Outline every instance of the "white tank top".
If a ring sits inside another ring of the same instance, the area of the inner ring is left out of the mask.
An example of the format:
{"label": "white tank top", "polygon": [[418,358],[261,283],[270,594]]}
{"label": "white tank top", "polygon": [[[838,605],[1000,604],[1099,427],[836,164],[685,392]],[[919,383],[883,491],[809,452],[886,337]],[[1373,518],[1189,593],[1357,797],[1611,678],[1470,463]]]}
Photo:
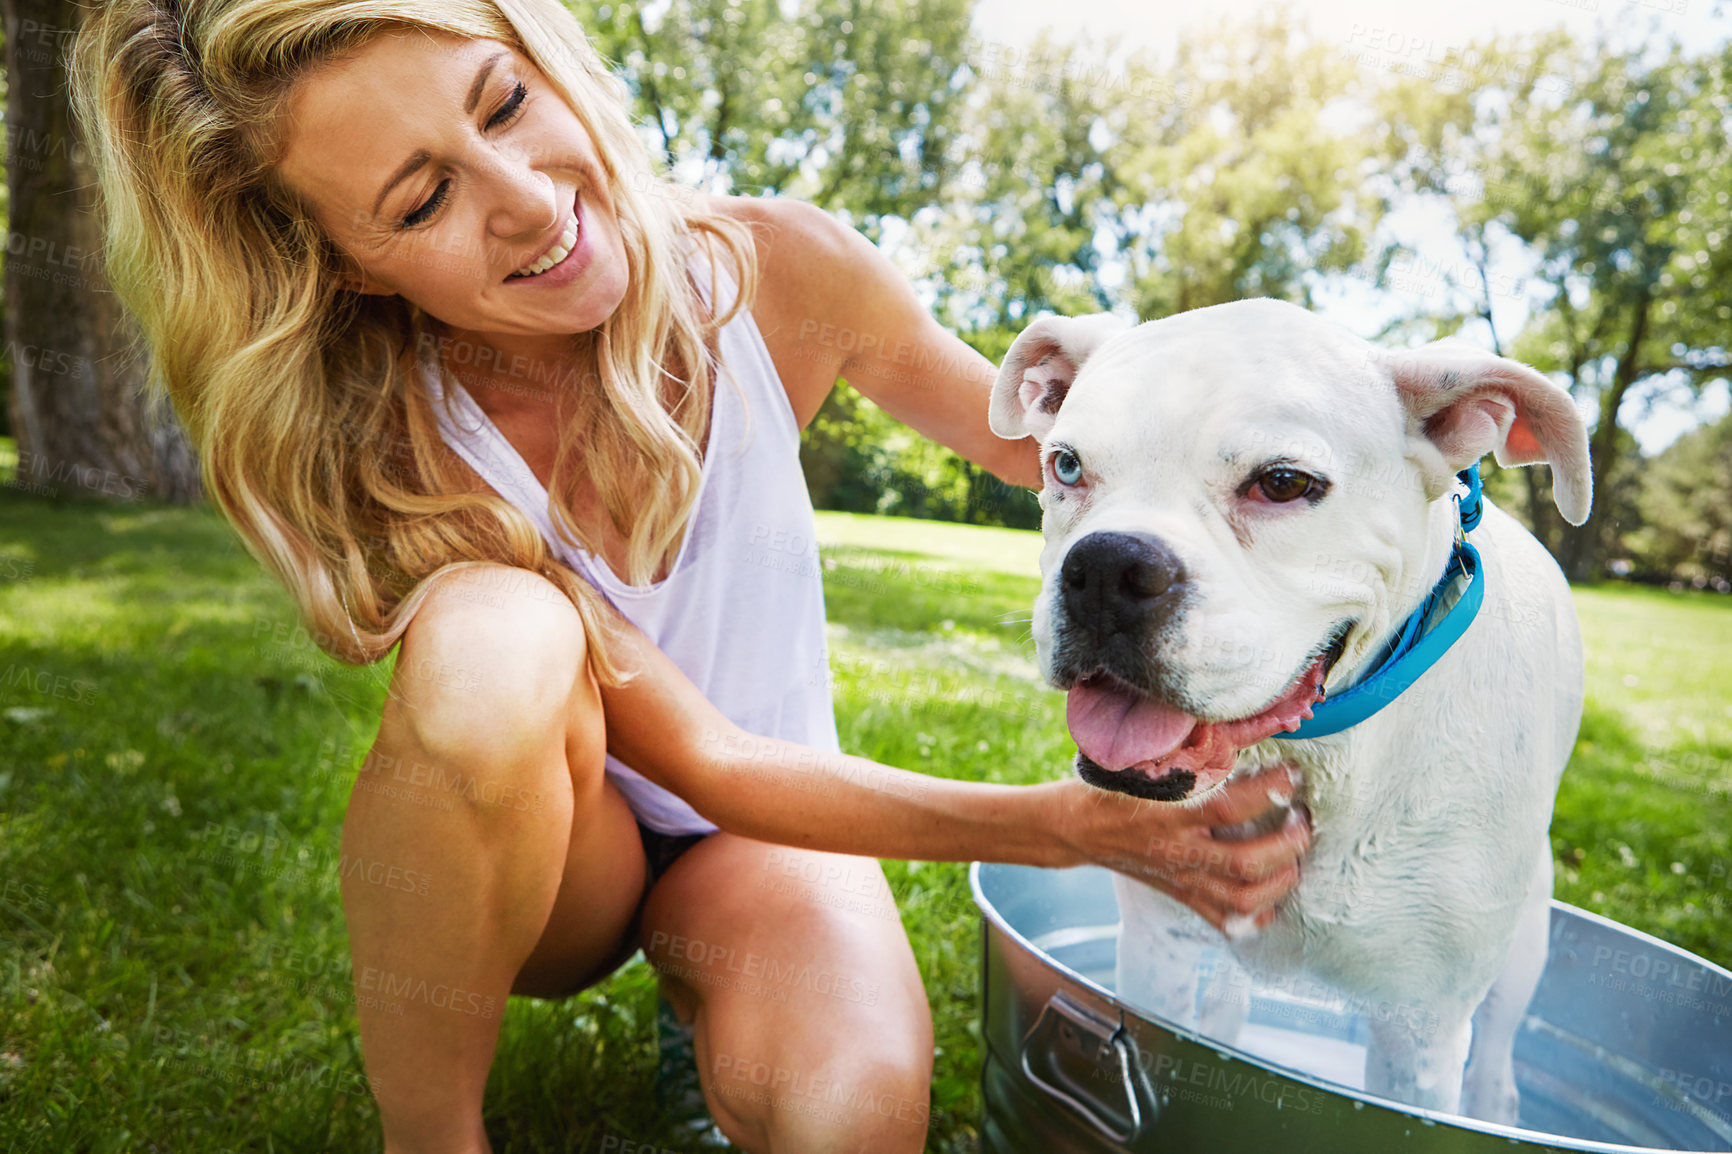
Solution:
{"label": "white tank top", "polygon": [[[751,312],[743,310],[719,332],[719,370],[698,498],[680,548],[665,580],[637,588],[619,580],[603,559],[564,542],[553,530],[548,494],[524,461],[457,380],[450,380],[452,415],[446,415],[436,342],[423,342],[429,369],[426,377],[443,438],[498,494],[530,516],[555,555],[585,579],[671,659],[722,714],[748,733],[796,742],[828,752],[840,752],[830,693],[823,593],[812,508],[798,459],[800,426]],[[717,828],[676,795],[648,780],[609,754],[605,767],[641,824],[666,834],[708,833]],[[723,288],[731,296],[736,287],[723,269]]]}

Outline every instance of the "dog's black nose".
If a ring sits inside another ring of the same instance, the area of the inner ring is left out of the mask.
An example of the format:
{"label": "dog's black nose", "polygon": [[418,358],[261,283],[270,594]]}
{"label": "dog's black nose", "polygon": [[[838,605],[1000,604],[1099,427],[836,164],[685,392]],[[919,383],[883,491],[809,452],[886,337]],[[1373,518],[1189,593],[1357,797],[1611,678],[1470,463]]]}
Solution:
{"label": "dog's black nose", "polygon": [[1177,556],[1158,538],[1144,533],[1096,532],[1081,538],[1068,552],[1061,566],[1061,588],[1068,626],[1085,645],[1106,646],[1115,638],[1127,635],[1139,641],[1174,617],[1185,594],[1184,570]]}

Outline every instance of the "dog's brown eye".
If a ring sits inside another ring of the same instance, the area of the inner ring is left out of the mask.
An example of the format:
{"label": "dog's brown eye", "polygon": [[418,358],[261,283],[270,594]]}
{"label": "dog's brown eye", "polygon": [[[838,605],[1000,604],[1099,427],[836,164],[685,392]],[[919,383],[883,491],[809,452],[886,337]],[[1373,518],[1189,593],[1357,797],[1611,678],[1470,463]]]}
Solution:
{"label": "dog's brown eye", "polygon": [[1310,475],[1290,468],[1273,468],[1261,474],[1256,481],[1256,486],[1269,501],[1276,503],[1287,503],[1307,496],[1311,491],[1314,481]]}

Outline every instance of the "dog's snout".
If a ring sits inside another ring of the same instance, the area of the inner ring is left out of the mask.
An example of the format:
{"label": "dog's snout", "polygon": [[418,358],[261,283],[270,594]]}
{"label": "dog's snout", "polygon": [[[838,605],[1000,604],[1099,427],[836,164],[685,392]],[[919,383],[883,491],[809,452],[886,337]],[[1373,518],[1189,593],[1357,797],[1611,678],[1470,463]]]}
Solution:
{"label": "dog's snout", "polygon": [[1184,595],[1184,570],[1178,558],[1162,540],[1149,534],[1118,532],[1094,532],[1080,539],[1067,553],[1060,572],[1065,609],[1071,627],[1095,632],[1101,641],[1114,634],[1145,635],[1172,619]]}

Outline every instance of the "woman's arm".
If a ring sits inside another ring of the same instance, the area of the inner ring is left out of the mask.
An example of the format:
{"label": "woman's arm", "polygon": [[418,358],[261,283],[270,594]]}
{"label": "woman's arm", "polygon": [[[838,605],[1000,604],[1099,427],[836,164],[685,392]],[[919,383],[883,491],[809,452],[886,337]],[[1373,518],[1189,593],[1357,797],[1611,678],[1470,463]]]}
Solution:
{"label": "woman's arm", "polygon": [[1289,799],[1294,788],[1286,774],[1234,784],[1206,804],[1192,806],[1144,801],[1094,789],[1074,778],[1035,786],[1009,786],[939,779],[843,754],[825,754],[794,743],[748,734],[722,716],[673,663],[628,622],[617,619],[616,659],[639,676],[623,687],[601,689],[609,752],[683,799],[724,830],[759,840],[805,848],[889,858],[950,861],[982,860],[1053,867],[1091,863],[1114,869],[1163,888],[1220,926],[1230,915],[1272,917],[1272,906],[1294,886],[1310,832],[1297,808],[1275,833],[1244,841],[1217,841],[1211,829],[1247,822]]}
{"label": "woman's arm", "polygon": [[753,310],[802,428],[814,417],[839,376],[908,427],[946,446],[1009,483],[1036,489],[1041,485],[1037,443],[1030,437],[1016,442],[998,438],[987,426],[987,407],[996,366],[934,320],[897,267],[863,236],[815,206],[785,199],[717,198],[717,208],[753,226],[762,277]]}

